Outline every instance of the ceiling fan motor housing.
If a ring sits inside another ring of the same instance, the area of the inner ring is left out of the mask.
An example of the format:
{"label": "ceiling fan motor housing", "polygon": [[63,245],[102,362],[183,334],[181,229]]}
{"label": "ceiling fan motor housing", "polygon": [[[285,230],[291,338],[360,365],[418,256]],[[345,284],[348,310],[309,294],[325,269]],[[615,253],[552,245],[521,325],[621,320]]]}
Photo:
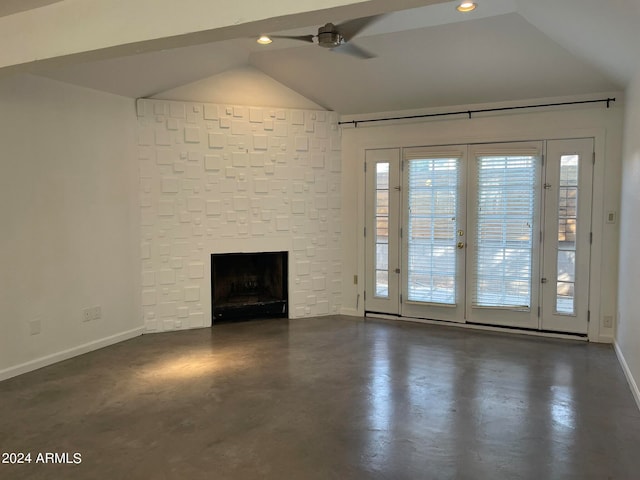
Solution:
{"label": "ceiling fan motor housing", "polygon": [[331,23],[328,23],[324,26],[319,28],[317,37],[319,45],[326,48],[333,48],[338,46],[343,43],[343,38],[341,34],[337,31],[335,26]]}

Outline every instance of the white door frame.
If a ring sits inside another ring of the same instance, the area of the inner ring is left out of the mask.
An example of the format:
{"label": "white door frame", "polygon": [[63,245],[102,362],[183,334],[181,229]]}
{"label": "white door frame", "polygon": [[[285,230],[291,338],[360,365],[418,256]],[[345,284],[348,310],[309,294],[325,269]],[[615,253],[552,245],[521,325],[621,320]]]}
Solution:
{"label": "white door frame", "polygon": [[[364,155],[366,150],[397,148],[431,145],[471,144],[479,141],[491,143],[518,141],[527,141],[534,139],[560,140],[574,138],[594,138],[595,161],[593,173],[592,243],[591,252],[589,309],[591,316],[588,332],[589,341],[612,343],[612,331],[602,330],[600,321],[603,314],[613,314],[615,319],[615,308],[610,305],[610,300],[602,296],[603,281],[608,274],[602,272],[605,253],[602,246],[606,236],[609,242],[611,235],[605,232],[605,160],[608,155],[615,155],[619,150],[616,143],[607,143],[607,136],[612,120],[606,119],[593,119],[590,123],[599,123],[604,126],[591,126],[572,128],[557,128],[557,122],[524,127],[506,122],[499,122],[501,133],[484,134],[482,124],[475,128],[464,130],[451,127],[426,130],[419,125],[410,125],[406,127],[387,127],[390,131],[375,137],[356,137],[343,147],[343,155],[359,157],[358,168],[353,169],[353,174],[358,178],[357,213],[357,231],[361,232],[353,240],[361,253],[357,258],[357,271],[360,278],[365,278],[365,241],[363,233],[365,226],[365,196]],[[365,305],[362,299],[365,288],[365,282],[358,282],[357,290],[359,301],[354,297],[354,308],[345,307],[341,310],[347,314],[365,315]],[[565,124],[573,122],[572,112],[560,112],[557,117],[563,120],[566,116]]]}

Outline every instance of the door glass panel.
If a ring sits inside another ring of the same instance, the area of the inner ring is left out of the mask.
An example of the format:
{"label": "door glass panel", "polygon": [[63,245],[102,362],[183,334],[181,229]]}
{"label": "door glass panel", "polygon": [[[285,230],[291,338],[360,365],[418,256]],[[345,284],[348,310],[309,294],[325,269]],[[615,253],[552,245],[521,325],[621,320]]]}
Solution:
{"label": "door glass panel", "polygon": [[556,313],[569,314],[575,314],[575,300],[574,295],[576,263],[575,264],[577,223],[578,213],[578,181],[579,155],[562,155],[560,159],[560,178],[558,206],[558,231],[556,307]]}
{"label": "door glass panel", "polygon": [[389,219],[389,163],[382,163],[376,163],[376,196],[375,213],[376,217],[375,240],[375,296],[387,298],[389,294],[389,275],[388,271],[389,249],[389,233],[388,229]]}
{"label": "door glass panel", "polygon": [[410,301],[456,305],[456,249],[457,235],[456,220],[458,208],[459,160],[455,158],[435,158],[409,160],[408,221],[408,287],[407,296]]}
{"label": "door glass panel", "polygon": [[537,170],[536,156],[524,156],[482,156],[477,158],[478,175],[476,248],[475,283],[473,305],[481,307],[531,308],[531,292],[533,245],[533,232]]}

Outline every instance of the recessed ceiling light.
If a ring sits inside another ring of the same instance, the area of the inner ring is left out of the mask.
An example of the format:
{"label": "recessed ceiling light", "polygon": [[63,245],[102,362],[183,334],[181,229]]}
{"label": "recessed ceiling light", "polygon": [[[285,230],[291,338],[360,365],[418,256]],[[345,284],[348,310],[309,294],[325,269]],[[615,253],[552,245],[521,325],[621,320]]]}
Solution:
{"label": "recessed ceiling light", "polygon": [[456,8],[458,11],[463,13],[470,12],[476,9],[477,5],[477,3],[469,1],[464,1],[460,4]]}
{"label": "recessed ceiling light", "polygon": [[273,43],[272,42],[271,38],[265,35],[261,35],[257,40],[257,44],[258,43],[262,45],[267,45],[271,43]]}

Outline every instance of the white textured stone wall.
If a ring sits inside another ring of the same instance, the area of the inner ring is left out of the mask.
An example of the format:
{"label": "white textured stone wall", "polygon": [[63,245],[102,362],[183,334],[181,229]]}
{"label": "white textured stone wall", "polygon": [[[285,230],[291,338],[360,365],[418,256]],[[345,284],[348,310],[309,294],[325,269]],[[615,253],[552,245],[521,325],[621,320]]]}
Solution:
{"label": "white textured stone wall", "polygon": [[341,304],[341,166],[340,139],[336,113],[331,112],[278,109],[142,99],[138,100],[142,271],[142,301],[145,326],[148,331],[161,331],[208,326],[211,322],[211,294],[210,257],[212,253],[289,251],[289,314],[291,318],[339,313]]}

